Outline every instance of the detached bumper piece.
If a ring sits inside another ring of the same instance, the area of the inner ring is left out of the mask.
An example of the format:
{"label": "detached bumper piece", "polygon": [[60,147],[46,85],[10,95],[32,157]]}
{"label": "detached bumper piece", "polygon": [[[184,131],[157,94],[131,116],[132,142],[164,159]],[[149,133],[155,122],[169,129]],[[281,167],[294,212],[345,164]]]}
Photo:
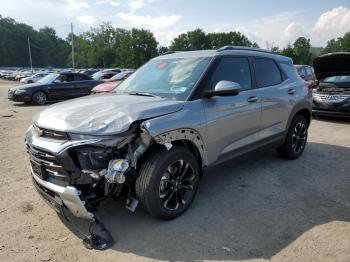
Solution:
{"label": "detached bumper piece", "polygon": [[88,212],[79,196],[80,196],[80,192],[75,188],[70,186],[64,187],[45,181],[39,178],[32,172],[33,177],[34,181],[34,185],[39,192],[50,205],[52,207],[57,211],[61,209],[56,207],[61,206],[65,206],[75,216],[80,218],[93,220],[94,216],[92,213]]}
{"label": "detached bumper piece", "polygon": [[[114,242],[112,237],[109,232],[99,220],[92,213],[88,212],[84,205],[83,201],[79,198],[80,193],[76,188],[72,187],[64,187],[58,186],[49,182],[44,181],[39,178],[32,171],[33,179],[33,183],[36,189],[40,195],[56,212],[63,216],[68,223],[71,220],[66,216],[65,209],[72,213],[73,216],[78,218],[87,219],[90,221],[89,230],[89,235],[81,233],[84,236],[83,243],[86,248],[90,249],[103,250],[109,248]],[[99,231],[99,233],[95,233],[95,231]]]}

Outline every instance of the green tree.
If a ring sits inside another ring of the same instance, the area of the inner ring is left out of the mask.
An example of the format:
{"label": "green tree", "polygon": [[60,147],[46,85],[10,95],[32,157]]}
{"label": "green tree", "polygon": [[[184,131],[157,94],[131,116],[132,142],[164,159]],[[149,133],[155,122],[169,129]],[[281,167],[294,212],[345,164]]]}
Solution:
{"label": "green tree", "polygon": [[348,32],[342,37],[340,37],[336,39],[332,39],[329,41],[327,43],[326,47],[322,49],[322,54],[336,52],[350,52],[350,32]]}
{"label": "green tree", "polygon": [[197,30],[186,32],[188,33],[181,34],[173,40],[170,46],[170,50],[180,51],[201,50],[209,49],[210,47],[209,39],[205,33],[202,29],[195,29]]}
{"label": "green tree", "polygon": [[122,67],[137,68],[146,62],[150,59],[158,55],[158,51],[157,48],[158,44],[154,36],[150,31],[142,29],[137,29],[133,28],[133,29],[125,33],[121,39],[119,45],[116,49],[117,54],[118,58],[116,65]]}
{"label": "green tree", "polygon": [[311,46],[310,41],[310,39],[306,39],[305,37],[299,37],[298,40],[297,38],[293,44],[294,62],[294,63],[301,64],[311,64],[312,60],[312,54],[310,51]]}

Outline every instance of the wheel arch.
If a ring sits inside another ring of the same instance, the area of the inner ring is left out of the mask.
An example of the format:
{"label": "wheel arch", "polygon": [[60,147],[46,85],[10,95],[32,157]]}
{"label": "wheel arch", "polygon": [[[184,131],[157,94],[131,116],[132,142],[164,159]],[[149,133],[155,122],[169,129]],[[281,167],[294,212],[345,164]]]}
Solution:
{"label": "wheel arch", "polygon": [[311,121],[312,114],[311,103],[305,101],[296,105],[293,109],[292,112],[289,117],[286,130],[289,130],[289,128],[293,119],[296,115],[301,115],[306,119],[308,126],[310,125]]}
{"label": "wheel arch", "polygon": [[151,143],[147,149],[140,158],[141,163],[142,159],[147,157],[153,150],[157,150],[161,147],[167,148],[165,149],[170,150],[172,146],[178,146],[183,147],[187,149],[195,156],[198,161],[199,166],[201,170],[207,165],[205,147],[204,142],[200,133],[193,129],[189,128],[181,128],[165,132],[158,135],[152,136],[153,143]]}

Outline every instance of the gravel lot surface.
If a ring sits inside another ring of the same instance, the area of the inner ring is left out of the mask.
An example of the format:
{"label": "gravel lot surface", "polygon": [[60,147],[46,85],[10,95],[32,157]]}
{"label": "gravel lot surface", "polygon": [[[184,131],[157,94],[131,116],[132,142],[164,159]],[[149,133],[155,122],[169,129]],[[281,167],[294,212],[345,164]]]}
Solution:
{"label": "gravel lot surface", "polygon": [[0,261],[200,261],[350,261],[350,121],[320,118],[313,120],[309,132],[309,142],[303,155],[298,161],[281,160],[273,150],[252,155],[243,159],[229,162],[209,170],[202,179],[199,191],[191,208],[181,217],[173,221],[161,222],[150,217],[139,208],[134,214],[124,208],[125,203],[109,201],[102,205],[98,214],[117,242],[107,251],[86,250],[77,236],[63,223],[52,209],[41,199],[32,186],[24,140],[24,133],[29,126],[33,115],[46,107],[14,103],[7,100],[7,89],[18,83],[0,80],[0,163],[1,167],[0,188]]}

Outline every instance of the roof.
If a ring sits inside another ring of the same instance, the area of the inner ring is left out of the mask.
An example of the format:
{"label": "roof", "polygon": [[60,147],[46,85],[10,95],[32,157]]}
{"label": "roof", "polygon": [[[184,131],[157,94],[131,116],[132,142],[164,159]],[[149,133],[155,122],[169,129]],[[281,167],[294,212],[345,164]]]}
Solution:
{"label": "roof", "polygon": [[226,46],[217,50],[210,50],[188,51],[178,51],[165,53],[165,54],[155,58],[156,59],[167,59],[180,58],[203,57],[213,57],[229,55],[234,55],[255,56],[272,58],[278,61],[285,62],[292,62],[292,59],[270,51],[256,48],[245,47],[239,46]]}

